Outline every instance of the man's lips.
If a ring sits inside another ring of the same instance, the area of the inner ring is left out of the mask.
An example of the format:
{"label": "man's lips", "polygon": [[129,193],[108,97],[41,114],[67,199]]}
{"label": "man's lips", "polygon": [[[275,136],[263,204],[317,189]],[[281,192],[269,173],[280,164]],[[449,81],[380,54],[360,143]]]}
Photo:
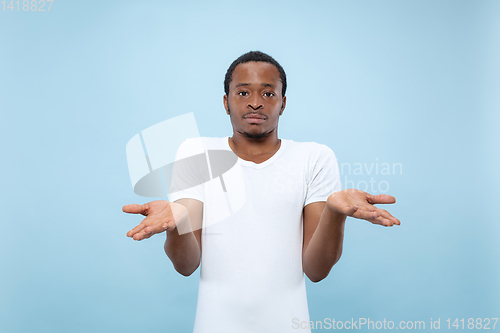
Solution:
{"label": "man's lips", "polygon": [[263,123],[261,122],[265,121],[265,117],[258,115],[249,115],[244,117],[245,121],[249,123]]}
{"label": "man's lips", "polygon": [[252,118],[265,119],[265,117],[261,115],[257,114],[250,114],[244,117],[247,118]]}

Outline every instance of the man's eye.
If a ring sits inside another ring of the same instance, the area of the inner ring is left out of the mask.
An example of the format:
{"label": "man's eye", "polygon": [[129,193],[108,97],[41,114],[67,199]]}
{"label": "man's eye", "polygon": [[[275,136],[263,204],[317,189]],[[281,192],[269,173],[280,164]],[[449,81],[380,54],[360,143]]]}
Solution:
{"label": "man's eye", "polygon": [[268,92],[267,91],[264,95],[267,97],[271,97],[274,96],[274,93]]}
{"label": "man's eye", "polygon": [[246,96],[247,94],[247,92],[243,91],[242,91],[238,93],[240,96]]}

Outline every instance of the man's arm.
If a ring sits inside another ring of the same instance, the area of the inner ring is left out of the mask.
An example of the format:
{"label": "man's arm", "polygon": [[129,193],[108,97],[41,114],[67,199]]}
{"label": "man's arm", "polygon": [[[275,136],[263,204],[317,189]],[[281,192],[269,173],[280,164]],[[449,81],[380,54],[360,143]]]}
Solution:
{"label": "man's arm", "polygon": [[399,225],[400,221],[391,215],[388,211],[373,206],[373,204],[389,204],[395,202],[395,198],[388,195],[372,195],[359,190],[350,189],[333,193],[328,197],[327,202],[315,202],[304,207],[303,222],[304,233],[303,252],[303,270],[312,282],[318,282],[327,277],[334,264],[340,259],[342,252],[345,221],[348,216],[366,220],[372,223],[387,226]]}
{"label": "man's arm", "polygon": [[312,282],[318,282],[325,278],[329,273],[334,264],[340,259],[343,245],[344,228],[346,217],[339,214],[332,214],[326,207],[326,202],[314,202],[304,207],[303,220],[304,235],[303,240],[303,271]]}
{"label": "man's arm", "polygon": [[165,252],[172,262],[176,271],[185,276],[191,275],[199,266],[201,257],[201,232],[203,213],[203,203],[194,199],[180,199],[174,202],[186,207],[188,214],[188,220],[187,222],[190,227],[190,231],[183,234],[179,234],[179,229],[177,228],[167,232],[167,237],[164,246]]}

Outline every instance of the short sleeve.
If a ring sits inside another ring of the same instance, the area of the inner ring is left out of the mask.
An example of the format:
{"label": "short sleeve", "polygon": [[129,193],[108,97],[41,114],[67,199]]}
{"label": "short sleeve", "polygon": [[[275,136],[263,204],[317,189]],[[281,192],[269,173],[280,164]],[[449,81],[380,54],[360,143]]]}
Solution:
{"label": "short sleeve", "polygon": [[168,195],[169,201],[174,202],[177,200],[186,198],[195,199],[204,202],[204,183],[209,179],[208,170],[205,154],[201,139],[189,139],[183,142],[178,148],[171,172],[169,191]]}
{"label": "short sleeve", "polygon": [[329,196],[333,193],[341,190],[340,174],[336,157],[333,151],[325,145],[320,145],[320,149],[313,153],[308,163],[307,178],[307,191],[304,206],[314,202],[326,201]]}

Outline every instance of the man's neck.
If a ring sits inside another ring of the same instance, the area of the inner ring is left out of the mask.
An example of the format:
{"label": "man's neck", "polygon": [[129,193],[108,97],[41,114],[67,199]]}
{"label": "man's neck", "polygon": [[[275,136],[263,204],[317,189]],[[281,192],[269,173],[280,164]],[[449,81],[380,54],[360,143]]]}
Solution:
{"label": "man's neck", "polygon": [[273,156],[279,149],[281,145],[281,140],[277,138],[277,133],[273,132],[271,135],[260,138],[250,138],[240,133],[235,132],[229,139],[229,145],[233,152],[239,157],[245,160],[248,160],[257,163],[261,163]]}

